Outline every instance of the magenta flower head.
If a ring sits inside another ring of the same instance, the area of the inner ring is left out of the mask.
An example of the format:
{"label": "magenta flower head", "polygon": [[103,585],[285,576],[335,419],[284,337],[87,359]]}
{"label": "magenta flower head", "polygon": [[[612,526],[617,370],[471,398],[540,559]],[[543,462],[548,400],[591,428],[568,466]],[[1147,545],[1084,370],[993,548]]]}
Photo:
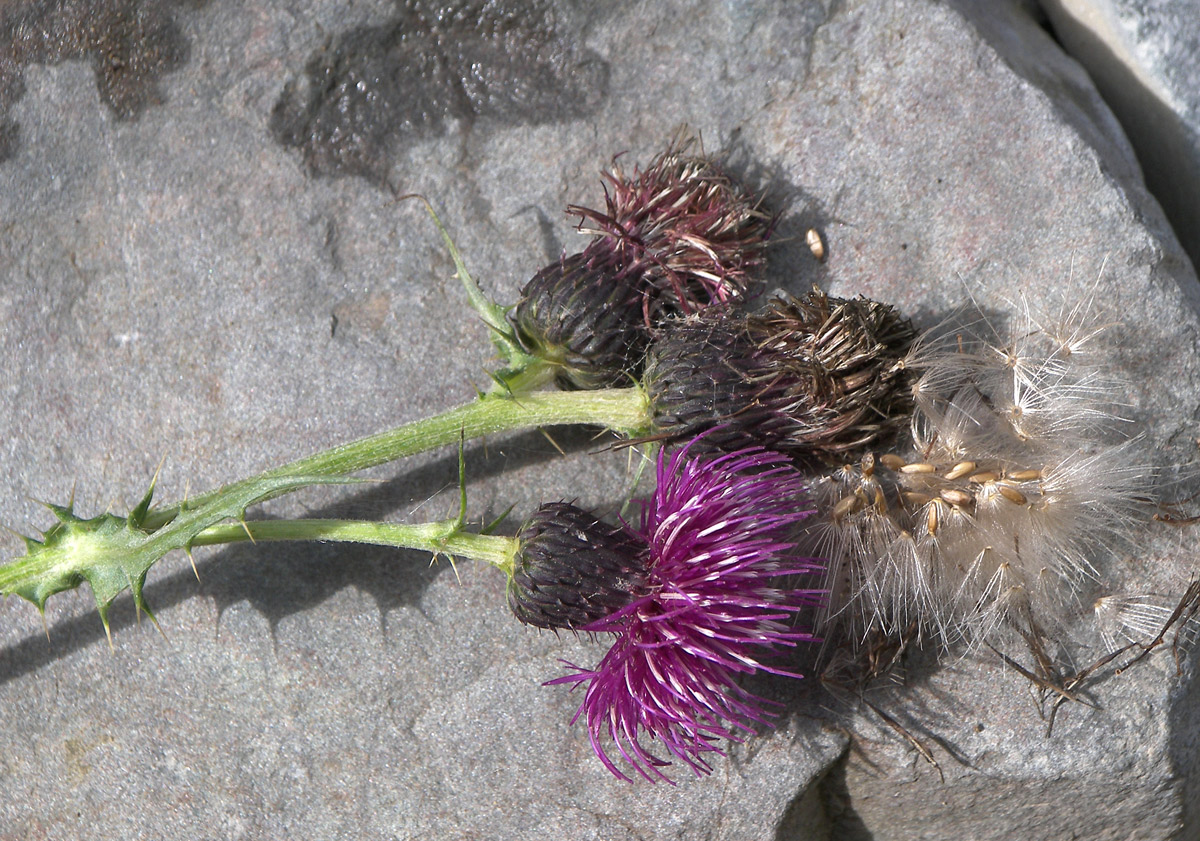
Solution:
{"label": "magenta flower head", "polygon": [[669,780],[662,770],[674,757],[699,775],[711,772],[708,754],[721,754],[721,740],[739,740],[756,726],[770,721],[772,703],[740,687],[738,678],[759,671],[796,677],[801,675],[763,662],[772,651],[814,638],[794,624],[799,610],[821,602],[821,591],[794,588],[795,577],[821,571],[821,563],[794,555],[794,532],[811,511],[806,484],[786,457],[756,447],[704,460],[689,456],[690,445],[658,460],[656,492],[644,505],[639,529],[633,530],[647,548],[645,570],[627,604],[580,630],[616,636],[611,648],[593,670],[572,665],[575,673],[548,682],[587,687],[574,721],[585,716],[592,747],[605,766],[620,779],[630,780],[608,754],[612,749],[647,781]]}

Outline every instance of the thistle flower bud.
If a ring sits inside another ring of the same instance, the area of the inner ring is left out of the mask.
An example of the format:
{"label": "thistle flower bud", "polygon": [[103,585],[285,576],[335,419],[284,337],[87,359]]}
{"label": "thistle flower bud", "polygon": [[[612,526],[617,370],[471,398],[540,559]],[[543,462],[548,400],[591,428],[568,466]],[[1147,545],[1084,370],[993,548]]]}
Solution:
{"label": "thistle flower bud", "polygon": [[629,604],[641,592],[647,573],[648,547],[625,527],[608,525],[586,511],[568,503],[552,503],[541,506],[517,534],[520,545],[514,573],[509,582],[507,597],[512,612],[523,623],[547,629],[580,630]]}
{"label": "thistle flower bud", "polygon": [[628,385],[631,374],[639,369],[649,340],[643,313],[644,294],[637,279],[630,279],[631,267],[620,259],[620,255],[597,240],[581,253],[565,257],[539,271],[526,285],[511,320],[524,351],[555,365],[558,385],[562,388],[594,389]]}
{"label": "thistle flower bud", "polygon": [[657,338],[648,352],[645,382],[660,430],[666,437],[687,437],[712,428],[703,439],[709,446],[728,451],[755,443],[799,457],[831,458],[865,446],[893,430],[900,419],[907,420],[909,404],[902,361],[916,333],[893,307],[866,299],[834,299],[816,289],[803,298],[776,299],[761,313],[746,315],[716,312],[677,321]]}
{"label": "thistle flower bud", "polygon": [[759,203],[723,174],[714,160],[690,154],[691,139],[678,140],[645,169],[626,176],[616,164],[605,174],[605,210],[571,206],[568,211],[580,215],[579,230],[595,236],[582,253],[565,257],[538,272],[525,287],[511,317],[522,346],[529,353],[561,368],[557,380],[562,387],[594,388],[620,384],[639,375],[650,330],[667,319],[696,312],[713,305],[728,306],[753,293],[772,219],[757,207]]}

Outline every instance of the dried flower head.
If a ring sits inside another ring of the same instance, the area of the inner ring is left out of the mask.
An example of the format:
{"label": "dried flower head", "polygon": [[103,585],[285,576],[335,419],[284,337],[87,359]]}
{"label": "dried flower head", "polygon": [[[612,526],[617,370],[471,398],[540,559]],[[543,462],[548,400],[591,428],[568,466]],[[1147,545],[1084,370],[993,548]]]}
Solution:
{"label": "dried flower head", "polygon": [[644,505],[638,534],[648,554],[646,576],[636,597],[623,607],[583,628],[589,632],[614,634],[613,646],[594,669],[573,667],[577,672],[549,682],[586,685],[586,693],[575,719],[586,717],[591,745],[605,766],[616,776],[628,780],[609,755],[606,742],[646,780],[668,779],[661,770],[676,758],[698,774],[711,772],[708,754],[721,753],[720,740],[736,740],[770,718],[769,703],[738,686],[737,677],[759,671],[795,676],[793,672],[765,664],[761,658],[775,648],[813,639],[794,625],[796,612],[819,601],[819,591],[790,587],[787,578],[819,571],[817,562],[793,554],[796,526],[811,513],[804,482],[785,457],[756,447],[707,460],[694,458],[685,447],[669,458],[659,454],[656,492]]}
{"label": "dried flower head", "polygon": [[564,387],[593,388],[622,384],[639,374],[650,329],[671,317],[738,302],[754,292],[772,220],[759,206],[759,202],[726,176],[714,160],[690,152],[695,140],[680,137],[645,169],[627,176],[615,162],[605,176],[605,210],[572,206],[568,211],[580,216],[579,230],[594,237],[584,251],[548,265],[527,283],[511,318],[526,351],[559,366],[558,382]]}
{"label": "dried flower head", "polygon": [[891,306],[862,298],[840,299],[815,290],[802,298],[773,299],[764,312],[746,315],[714,311],[674,322],[650,346],[644,380],[663,436],[690,437],[710,428],[705,445],[728,451],[755,443],[802,458],[840,458],[890,433],[909,416],[910,401],[902,362],[916,332]]}
{"label": "dried flower head", "polygon": [[692,313],[710,304],[729,304],[746,296],[757,286],[756,274],[763,264],[763,254],[773,219],[759,208],[760,199],[751,196],[722,172],[718,163],[702,154],[692,154],[695,139],[681,136],[646,168],[626,176],[616,160],[605,175],[606,206],[604,212],[574,205],[568,210],[581,216],[580,230],[609,243],[610,247],[625,254],[628,260],[644,267],[644,281],[655,294],[651,307],[671,315]]}
{"label": "dried flower head", "polygon": [[1052,319],[1036,318],[1027,307],[1007,337],[1000,337],[981,316],[966,325],[938,329],[924,336],[903,364],[918,376],[913,382],[912,447],[848,464],[817,482],[815,491],[824,516],[812,527],[809,546],[830,556],[831,611],[860,637],[872,631],[911,638],[931,635],[945,642],[986,640],[996,629],[1011,622],[1027,630],[1054,626],[1080,607],[1081,591],[1098,577],[1092,560],[1128,540],[1146,492],[1149,470],[1135,458],[1129,442],[1113,443],[1123,430],[1114,385],[1104,376],[1103,327],[1089,308],[1078,306]]}

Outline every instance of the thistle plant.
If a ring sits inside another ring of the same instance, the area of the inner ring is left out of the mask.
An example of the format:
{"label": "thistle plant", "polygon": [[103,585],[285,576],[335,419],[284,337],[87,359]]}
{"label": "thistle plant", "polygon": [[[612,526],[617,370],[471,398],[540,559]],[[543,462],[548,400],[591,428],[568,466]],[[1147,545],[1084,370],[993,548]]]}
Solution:
{"label": "thistle plant", "polygon": [[[819,291],[773,301],[760,313],[743,313],[732,307],[753,294],[771,219],[707,157],[691,155],[689,142],[680,142],[628,178],[615,163],[607,178],[604,211],[573,207],[592,243],[535,274],[513,309],[498,305],[482,293],[431,207],[472,307],[488,328],[500,361],[493,388],[465,405],[304,458],[171,505],[153,506],[154,484],[130,514],[78,517],[71,506],[49,506],[58,521],[38,539],[26,539],[26,555],[0,568],[0,592],[19,594],[43,610],[50,596],[88,582],[106,630],[112,601],[125,589],[148,615],[143,589],[150,567],[169,551],[241,541],[313,540],[379,544],[492,563],[508,577],[507,600],[517,619],[534,626],[612,638],[613,645],[598,665],[552,680],[584,689],[578,717],[586,718],[590,742],[606,768],[625,780],[613,754],[646,780],[668,779],[662,769],[676,760],[703,775],[727,738],[735,740],[770,720],[772,704],[740,687],[740,677],[758,671],[798,676],[768,660],[772,652],[813,638],[796,616],[819,602],[819,591],[795,583],[821,566],[796,550],[797,531],[814,509],[798,467],[854,454],[888,437],[908,410],[905,361],[914,332],[892,307],[871,300],[832,298]],[[466,528],[465,489],[457,517],[416,525],[348,520],[245,521],[248,507],[308,486],[354,482],[358,471],[471,438],[559,424],[599,425],[634,444],[683,445],[672,454],[659,449],[655,493],[644,505],[639,524],[609,523],[564,501],[544,506],[512,537]]]}

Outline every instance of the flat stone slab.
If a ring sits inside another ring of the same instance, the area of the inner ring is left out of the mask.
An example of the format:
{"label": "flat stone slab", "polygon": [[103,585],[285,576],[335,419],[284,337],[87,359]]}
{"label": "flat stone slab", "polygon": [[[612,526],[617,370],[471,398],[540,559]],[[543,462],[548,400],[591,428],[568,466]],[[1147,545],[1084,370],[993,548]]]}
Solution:
{"label": "flat stone slab", "polygon": [[[1200,394],[1196,280],[1104,104],[1047,38],[1042,62],[1017,61],[1020,47],[1044,35],[1016,13],[923,3],[653,3],[632,8],[511,2],[489,5],[483,23],[398,12],[390,2],[141,2],[150,50],[114,80],[114,36],[80,41],[78,8],[49,19],[40,0],[18,0],[0,14],[4,148],[0,171],[1,521],[28,534],[50,521],[34,499],[75,502],[84,515],[135,505],[160,464],[159,499],[167,500],[470,400],[491,364],[485,329],[468,313],[449,258],[421,205],[394,201],[393,189],[429,196],[483,286],[507,303],[535,270],[581,242],[561,208],[602,202],[598,173],[615,155],[645,163],[686,123],[784,211],[768,277],[772,287],[887,299],[927,326],[968,298],[1003,312],[1020,293],[1045,306],[1092,293],[1124,323],[1114,366],[1129,383],[1128,410],[1144,431],[1137,453],[1158,465],[1193,461]],[[204,837],[839,838],[1088,837],[1170,837],[1198,823],[1194,660],[1159,655],[1062,710],[1049,737],[1024,678],[989,654],[909,667],[907,687],[868,697],[931,749],[945,779],[873,711],[837,702],[813,681],[755,684],[787,707],[779,729],[733,747],[711,777],[652,787],[615,781],[593,757],[583,727],[569,725],[579,697],[541,683],[602,655],[603,643],[523,629],[506,612],[501,575],[463,562],[455,571],[415,553],[327,546],[243,546],[195,551],[197,580],[186,557],[170,556],[151,571],[146,591],[166,640],[122,598],[114,608],[111,651],[86,589],[52,598],[44,621],[19,599],[0,605],[0,837]],[[565,457],[537,432],[466,448],[473,520],[562,498],[612,511],[628,483],[628,459],[584,433],[552,432]],[[456,505],[457,455],[444,451],[374,472],[370,486],[309,491],[264,505],[262,515],[441,519]],[[1189,533],[1148,524],[1142,554],[1096,559],[1107,576],[1166,593],[1182,586],[1196,563]],[[36,52],[14,34],[21,15],[50,30],[62,49]],[[828,259],[818,263],[803,241],[810,226],[823,235]]]}

